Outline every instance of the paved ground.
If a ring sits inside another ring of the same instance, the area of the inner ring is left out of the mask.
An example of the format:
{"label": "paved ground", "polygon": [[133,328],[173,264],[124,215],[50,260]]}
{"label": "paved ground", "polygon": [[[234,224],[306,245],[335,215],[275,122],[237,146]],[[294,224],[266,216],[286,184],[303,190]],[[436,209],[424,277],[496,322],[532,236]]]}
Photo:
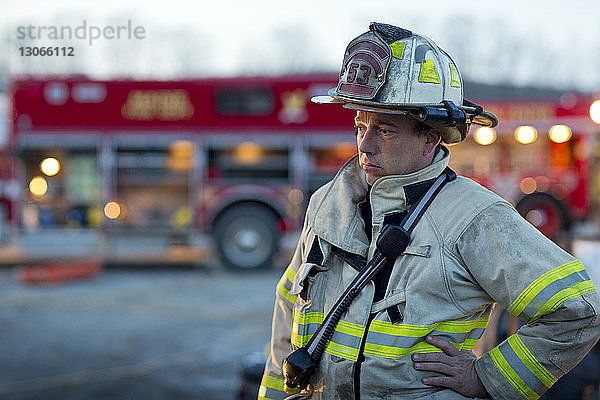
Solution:
{"label": "paved ground", "polygon": [[275,285],[281,269],[256,273],[231,273],[219,269],[207,270],[108,270],[92,279],[48,287],[25,286],[17,282],[11,268],[2,268],[0,274],[0,397],[4,399],[235,399],[240,382],[240,359],[253,351],[261,351],[268,340]]}

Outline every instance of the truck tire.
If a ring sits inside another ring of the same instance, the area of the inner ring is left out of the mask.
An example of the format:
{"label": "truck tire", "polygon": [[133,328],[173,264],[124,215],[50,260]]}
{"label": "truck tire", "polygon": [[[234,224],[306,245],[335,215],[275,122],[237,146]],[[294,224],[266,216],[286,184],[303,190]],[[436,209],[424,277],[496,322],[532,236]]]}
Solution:
{"label": "truck tire", "polygon": [[215,226],[215,237],[218,252],[222,262],[226,267],[241,270],[251,270],[272,267],[273,258],[279,247],[279,242],[276,215],[264,206],[246,204],[237,206],[225,211],[218,219]]}
{"label": "truck tire", "polygon": [[543,193],[534,193],[523,198],[517,203],[516,208],[519,213],[546,236],[552,239],[559,231],[564,231],[569,229],[569,221],[564,208],[560,202],[549,194]]}

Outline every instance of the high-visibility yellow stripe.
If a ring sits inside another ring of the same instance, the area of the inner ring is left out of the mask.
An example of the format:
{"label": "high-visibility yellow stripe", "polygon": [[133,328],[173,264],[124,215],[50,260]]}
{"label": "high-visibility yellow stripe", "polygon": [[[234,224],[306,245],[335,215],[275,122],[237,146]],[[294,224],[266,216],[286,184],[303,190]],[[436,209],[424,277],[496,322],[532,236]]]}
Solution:
{"label": "high-visibility yellow stripe", "polygon": [[258,396],[258,400],[274,400],[267,397],[266,398],[267,392],[267,387],[262,385],[259,387]]}
{"label": "high-visibility yellow stripe", "polygon": [[583,271],[585,268],[578,259],[565,264],[564,264],[545,273],[528,286],[515,300],[507,310],[507,311],[516,316],[520,315],[521,313],[538,293],[551,283],[559,279],[563,278],[576,272]]}
{"label": "high-visibility yellow stripe", "polygon": [[290,264],[282,276],[279,281],[276,289],[276,293],[289,301],[293,304],[297,301],[297,295],[289,295],[289,290],[284,287],[288,280],[291,284],[295,278],[296,272]]}
{"label": "high-visibility yellow stripe", "polygon": [[296,272],[291,265],[286,269],[284,276],[291,282],[293,282],[295,278]]}
{"label": "high-visibility yellow stripe", "polygon": [[[349,357],[353,358],[357,358],[358,352],[358,348],[356,348],[335,342],[330,340],[326,346],[325,352],[332,354],[336,356],[349,359]],[[300,347],[305,346],[313,335],[313,334],[300,335],[296,334],[292,335],[291,342],[294,346]],[[361,343],[357,341],[357,345]]]}
{"label": "high-visibility yellow stripe", "polygon": [[[345,321],[340,319],[336,327],[336,331],[350,335],[358,337],[362,337],[365,328],[363,326]],[[318,312],[310,312],[308,313],[295,313],[294,316],[295,321],[299,324],[303,324],[303,325],[316,323],[317,324],[321,324],[325,318],[325,314]]]}
{"label": "high-visibility yellow stripe", "polygon": [[[435,330],[452,333],[467,333],[476,328],[485,328],[489,319],[488,316],[468,321],[447,321],[426,325],[419,325],[401,324],[393,325],[385,321],[373,320],[369,331],[395,336],[418,338],[423,337]],[[299,325],[306,325],[315,323],[319,324],[323,322],[325,315],[319,312],[301,313],[294,312],[294,321],[291,340],[292,344],[299,347],[306,345],[313,334],[299,335]],[[376,353],[385,355],[389,358],[397,358],[414,353],[416,351],[433,351],[436,347],[423,342],[408,349],[369,343],[365,344],[372,350],[372,356]],[[363,336],[365,327],[360,325],[341,320],[336,327],[336,331],[359,338]],[[354,358],[356,349],[335,343],[329,353],[347,359],[349,352]],[[465,349],[469,350],[473,348],[479,339],[475,338],[468,338],[463,342],[454,344],[460,350]],[[344,346],[340,348],[335,346]]]}
{"label": "high-visibility yellow stripe", "polygon": [[316,323],[320,324],[324,319],[325,315],[323,313],[317,312],[311,312],[307,313],[296,313],[298,314],[294,315],[298,317],[298,322],[302,324],[307,324]]}
{"label": "high-visibility yellow stripe", "polygon": [[282,278],[278,284],[276,289],[277,293],[278,294],[282,297],[286,299],[293,304],[295,303],[297,299],[297,295],[289,295],[289,291],[286,289],[284,285],[285,283],[284,279],[286,279],[287,278],[283,277]]}
{"label": "high-visibility yellow stripe", "polygon": [[[263,375],[260,387],[258,393],[258,400],[277,400],[286,397],[290,394],[299,393],[301,389],[292,389],[288,388],[288,392],[285,391],[286,387],[283,379],[275,377],[268,375]],[[278,399],[267,397],[268,389],[276,391],[275,393],[271,392],[271,395],[276,394]]]}
{"label": "high-visibility yellow stripe", "polygon": [[337,325],[336,330],[346,334],[362,338],[365,328],[366,327],[356,324],[352,323],[342,320],[340,320]]}
{"label": "high-visibility yellow stripe", "polygon": [[461,350],[472,350],[475,346],[479,340],[479,338],[475,339],[471,338],[467,338],[462,344],[462,346],[459,345],[458,349]]}
{"label": "high-visibility yellow stripe", "polygon": [[557,380],[533,355],[521,340],[518,334],[513,334],[507,339],[508,343],[519,358],[523,363],[546,387],[550,388]]}
{"label": "high-visibility yellow stripe", "polygon": [[492,360],[495,365],[501,373],[508,381],[524,398],[534,400],[538,399],[540,396],[527,385],[518,375],[506,360],[498,348],[499,347],[494,347],[489,353]]}
{"label": "high-visibility yellow stripe", "polygon": [[[305,316],[305,314],[299,313],[294,309],[293,312],[293,320],[291,338],[291,343],[295,346],[302,347],[304,344],[304,337],[309,335],[303,335],[305,336],[299,334],[299,326],[303,324],[303,319]],[[305,340],[308,341],[308,339]]]}
{"label": "high-visibility yellow stripe", "polygon": [[486,316],[474,320],[464,321],[443,321],[427,325],[399,324],[393,324],[387,321],[373,320],[369,329],[371,331],[379,333],[397,336],[412,337],[423,337],[435,330],[450,333],[468,333],[473,329],[486,327],[490,317]]}
{"label": "high-visibility yellow stripe", "polygon": [[291,338],[291,342],[293,346],[301,347],[305,345],[313,334],[309,334],[301,335],[299,332],[299,326],[314,322],[320,323],[320,321],[314,319],[319,317],[317,315],[310,315],[313,314],[318,314],[316,313],[312,313],[308,314],[298,313],[294,308],[293,313],[293,321]]}
{"label": "high-visibility yellow stripe", "polygon": [[[313,334],[311,333],[300,335],[298,330],[300,325],[306,325],[315,323],[318,324],[322,323],[325,318],[324,314],[319,312],[301,313],[294,311],[291,342],[296,346],[301,347],[307,344]],[[336,326],[335,331],[361,339],[365,329],[363,326],[342,320],[340,320]],[[351,348],[340,344],[336,344],[331,348],[338,352],[335,354],[329,353],[343,358],[347,358],[347,352],[346,347]],[[334,347],[338,345],[345,347],[343,348]],[[357,357],[358,350],[355,349],[357,354],[353,357]],[[343,354],[345,355],[338,355],[337,353]]]}
{"label": "high-visibility yellow stripe", "polygon": [[586,293],[596,290],[591,280],[588,280],[583,282],[579,282],[567,288],[562,290],[549,299],[532,318],[529,322],[531,322],[546,314],[553,312],[568,300]]}
{"label": "high-visibility yellow stripe", "polygon": [[[353,361],[357,361],[359,349],[331,341],[329,341],[326,346],[324,352],[335,356]],[[312,333],[307,335],[298,335],[292,338],[292,343],[294,346],[301,347],[306,345],[312,336]],[[359,344],[360,342],[356,343]]]}
{"label": "high-visibility yellow stripe", "polygon": [[306,345],[312,336],[312,334],[303,335],[293,334],[292,333],[291,341],[292,345],[293,345],[297,347],[302,347]]}
{"label": "high-visibility yellow stripe", "polygon": [[324,352],[332,355],[352,361],[357,361],[358,357],[359,349],[333,342],[329,341],[326,346]]}
{"label": "high-visibility yellow stripe", "polygon": [[324,318],[324,314],[316,312],[306,313],[300,313],[294,310],[293,315],[293,322],[291,339],[291,343],[296,346],[301,347],[307,344],[312,334],[308,334],[300,335],[299,328],[302,325],[306,325],[314,323],[320,324]]}
{"label": "high-visibility yellow stripe", "polygon": [[[370,331],[395,336],[417,338],[421,338],[435,330],[450,333],[462,333],[466,334],[477,328],[485,328],[489,320],[488,316],[468,321],[444,321],[427,325],[398,324],[394,325],[386,321],[373,320],[370,326]],[[418,352],[442,352],[442,350],[421,340],[420,342],[409,348],[403,348],[370,343],[365,343],[365,354],[387,358],[397,359]],[[306,345],[312,336],[312,333],[300,334],[299,329],[300,325],[321,324],[325,318],[325,314],[318,312],[300,313],[294,312],[291,342],[295,346],[301,347]],[[359,349],[331,341],[329,341],[324,352],[343,358],[356,361]],[[365,326],[340,320],[336,327],[335,331],[361,339],[364,333]],[[480,338],[468,338],[461,342],[452,342],[458,350],[472,350]],[[361,342],[357,341],[357,345]]]}
{"label": "high-visibility yellow stripe", "polygon": [[284,385],[284,380],[280,378],[275,377],[268,375],[264,375],[262,380],[261,382],[261,386],[265,386],[265,387],[279,390],[283,391]]}
{"label": "high-visibility yellow stripe", "polygon": [[[408,348],[402,348],[371,343],[367,342],[364,349],[364,354],[379,357],[393,359],[399,359],[417,353],[435,353],[433,352],[441,353],[443,350],[424,341],[421,341],[416,344]],[[468,339],[464,342],[460,343],[450,342],[459,350],[470,350],[474,347],[478,340],[476,339]]]}
{"label": "high-visibility yellow stripe", "polygon": [[397,359],[417,353],[422,353],[443,352],[442,350],[426,342],[420,342],[409,348],[401,348],[376,344],[366,342],[364,352],[365,355],[370,355],[384,358]]}
{"label": "high-visibility yellow stripe", "polygon": [[[486,316],[474,320],[460,321],[444,321],[426,325],[402,324],[392,324],[387,321],[373,320],[370,326],[370,331],[381,333],[390,333],[398,336],[417,337],[421,337],[434,330],[452,333],[467,333],[471,330],[477,328],[485,328],[490,317]],[[322,323],[325,317],[325,313],[315,312],[310,312],[306,313],[299,313],[294,316],[300,324]],[[361,335],[364,330],[364,326],[340,320],[337,326],[341,326],[344,332],[356,336]]]}

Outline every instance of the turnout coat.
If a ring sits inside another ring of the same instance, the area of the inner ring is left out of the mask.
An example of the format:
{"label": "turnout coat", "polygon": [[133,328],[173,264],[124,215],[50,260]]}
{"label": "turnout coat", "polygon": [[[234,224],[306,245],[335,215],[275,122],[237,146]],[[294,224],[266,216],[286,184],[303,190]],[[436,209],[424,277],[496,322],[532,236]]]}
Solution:
{"label": "turnout coat", "polygon": [[[600,334],[598,314],[600,299],[581,262],[557,246],[521,217],[508,202],[469,179],[459,176],[443,188],[416,226],[406,251],[395,261],[383,300],[373,303],[374,285],[370,282],[342,316],[305,393],[311,399],[353,399],[358,392],[361,399],[461,399],[465,397],[449,389],[424,385],[420,380],[435,373],[415,370],[410,356],[415,353],[442,352],[424,340],[427,335],[434,335],[450,342],[460,350],[470,351],[484,331],[494,302],[526,322],[519,331],[475,361],[476,372],[493,399],[535,399],[580,361],[596,342]],[[385,221],[408,208],[448,166],[449,151],[442,147],[431,165],[411,174],[381,177],[369,190],[357,158],[350,159],[332,181],[320,188],[311,198],[300,240],[290,264],[277,285],[270,351],[259,393],[259,399],[282,399],[286,397],[281,369],[283,359],[294,349],[306,344],[327,313],[375,250],[375,243]],[[372,241],[368,240],[360,208],[368,193],[372,210]]]}

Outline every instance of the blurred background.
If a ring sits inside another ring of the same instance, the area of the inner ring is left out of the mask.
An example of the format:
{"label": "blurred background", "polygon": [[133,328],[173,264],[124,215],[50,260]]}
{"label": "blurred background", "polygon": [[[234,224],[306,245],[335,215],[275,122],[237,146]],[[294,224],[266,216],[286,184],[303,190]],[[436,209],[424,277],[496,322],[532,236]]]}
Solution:
{"label": "blurred background", "polygon": [[[269,336],[275,284],[292,254],[309,196],[355,154],[352,111],[314,105],[308,100],[336,85],[345,46],[373,21],[392,23],[429,36],[453,56],[463,75],[466,98],[485,106],[501,118],[496,129],[471,129],[466,142],[450,147],[452,167],[508,199],[525,218],[553,240],[582,259],[596,285],[600,285],[600,23],[600,3],[592,0],[475,2],[319,1],[146,1],[0,1],[0,397],[11,399],[254,398]],[[600,358],[597,350],[543,398],[599,398]],[[517,328],[519,322],[501,316],[494,328],[492,343]]]}

